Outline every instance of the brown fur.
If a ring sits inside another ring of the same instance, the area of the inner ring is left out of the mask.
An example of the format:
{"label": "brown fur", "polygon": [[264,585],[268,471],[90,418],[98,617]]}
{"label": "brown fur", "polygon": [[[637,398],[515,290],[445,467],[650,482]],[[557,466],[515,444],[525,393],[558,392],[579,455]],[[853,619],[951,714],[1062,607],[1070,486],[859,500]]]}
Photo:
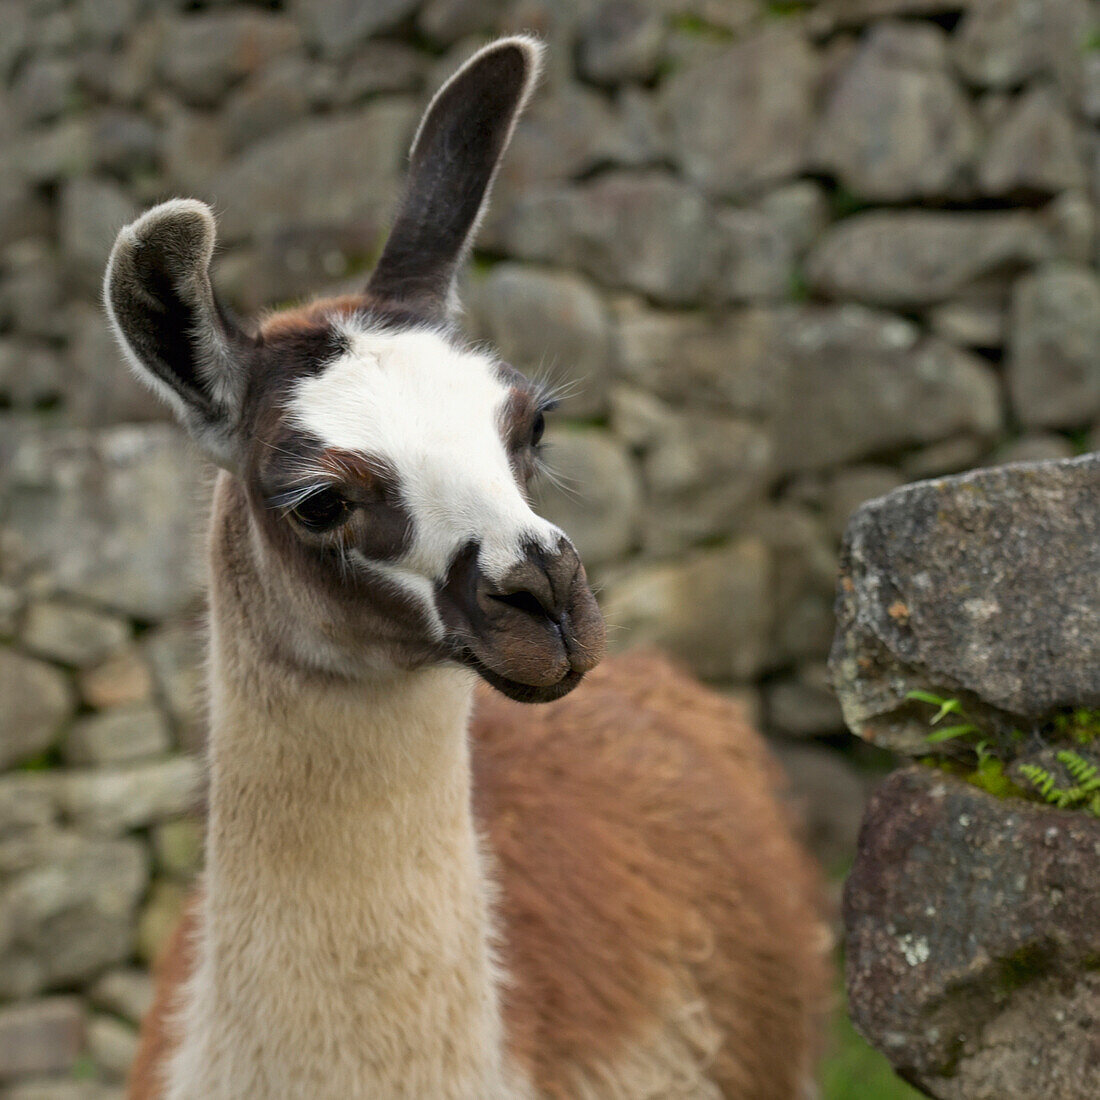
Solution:
{"label": "brown fur", "polygon": [[[477,816],[497,866],[502,953],[512,980],[506,992],[505,1014],[511,1052],[544,1098],[571,1100],[570,1081],[576,1070],[612,1063],[632,1044],[642,1043],[686,960],[723,1039],[711,1072],[728,1097],[744,1100],[794,1100],[811,1069],[828,985],[824,927],[813,917],[821,896],[816,874],[794,841],[774,797],[777,777],[760,738],[746,726],[736,707],[653,655],[637,655],[605,662],[575,693],[545,707],[523,708],[484,688],[479,695],[473,729]],[[130,1100],[155,1100],[159,1072],[172,1043],[171,1004],[190,966],[195,906],[191,907],[159,966],[157,1000],[145,1023],[130,1088]]]}

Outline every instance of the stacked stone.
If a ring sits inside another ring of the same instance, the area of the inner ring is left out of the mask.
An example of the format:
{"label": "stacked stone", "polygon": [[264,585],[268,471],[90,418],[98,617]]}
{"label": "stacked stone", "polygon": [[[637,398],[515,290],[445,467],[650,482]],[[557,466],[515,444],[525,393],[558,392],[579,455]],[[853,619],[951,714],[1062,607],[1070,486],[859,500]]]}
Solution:
{"label": "stacked stone", "polygon": [[492,34],[531,29],[548,42],[547,73],[501,174],[464,291],[467,326],[511,361],[564,387],[547,451],[564,484],[543,486],[543,509],[574,535],[601,589],[614,640],[660,644],[746,704],[771,732],[806,798],[822,855],[840,860],[851,849],[863,784],[836,749],[844,727],[826,675],[838,540],[852,508],[909,480],[1017,458],[1066,457],[1095,442],[1100,410],[1100,286],[1095,267],[1100,62],[1093,0],[422,0],[155,3],[151,0],[6,0],[0,51],[0,722],[1,847],[0,986],[0,1085],[23,1097],[52,1095],[19,1083],[84,1071],[108,1082],[122,1060],[122,1023],[138,1010],[95,992],[149,957],[194,855],[186,811],[196,790],[193,634],[203,473],[158,406],[123,370],[98,308],[98,281],[114,232],[144,205],[181,193],[212,201],[221,216],[216,278],[230,305],[245,313],[322,289],[360,285],[386,230],[415,119],[437,83]]}
{"label": "stacked stone", "polygon": [[118,427],[94,432],[13,422],[0,445],[3,523],[0,587],[0,909],[0,1001],[15,1002],[0,1008],[0,1084],[12,1098],[114,1097],[134,1052],[137,1024],[151,997],[151,982],[145,969],[170,931],[201,852],[200,765],[192,753],[199,725],[197,640],[189,624],[196,586],[189,570],[192,522],[173,498],[197,498],[198,467],[169,425]]}

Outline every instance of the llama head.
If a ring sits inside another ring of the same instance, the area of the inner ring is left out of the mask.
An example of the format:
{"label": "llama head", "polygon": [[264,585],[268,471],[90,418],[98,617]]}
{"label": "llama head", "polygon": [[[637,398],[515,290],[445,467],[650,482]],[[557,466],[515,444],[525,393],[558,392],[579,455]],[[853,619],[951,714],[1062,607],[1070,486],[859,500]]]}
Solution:
{"label": "llama head", "polygon": [[216,302],[208,272],[215,239],[214,217],[204,204],[186,199],[164,203],[122,230],[111,255],[105,282],[106,307],[125,354],[139,376],[166,400],[206,454],[235,476],[243,518],[236,529],[253,544],[279,630],[298,660],[342,674],[458,661],[513,698],[541,702],[568,692],[602,656],[605,630],[580,562],[566,535],[530,510],[525,489],[536,468],[548,397],[509,365],[463,343],[451,324],[454,281],[512,129],[538,72],[538,46],[527,38],[501,39],[476,55],[447,82],[429,106],[412,145],[410,174],[394,228],[364,293],[269,317],[254,333],[238,325]]}

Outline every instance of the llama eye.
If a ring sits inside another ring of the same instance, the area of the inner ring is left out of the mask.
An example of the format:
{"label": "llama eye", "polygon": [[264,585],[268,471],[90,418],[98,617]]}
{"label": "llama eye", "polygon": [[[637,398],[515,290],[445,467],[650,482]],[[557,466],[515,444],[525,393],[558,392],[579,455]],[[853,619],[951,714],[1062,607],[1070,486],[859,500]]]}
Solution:
{"label": "llama eye", "polygon": [[323,533],[336,527],[345,521],[351,510],[351,504],[333,489],[324,489],[311,495],[292,510],[292,514],[297,522],[305,529],[313,533]]}
{"label": "llama eye", "polygon": [[532,425],[530,442],[532,446],[537,446],[543,438],[545,427],[545,418],[544,414],[541,410],[537,415]]}

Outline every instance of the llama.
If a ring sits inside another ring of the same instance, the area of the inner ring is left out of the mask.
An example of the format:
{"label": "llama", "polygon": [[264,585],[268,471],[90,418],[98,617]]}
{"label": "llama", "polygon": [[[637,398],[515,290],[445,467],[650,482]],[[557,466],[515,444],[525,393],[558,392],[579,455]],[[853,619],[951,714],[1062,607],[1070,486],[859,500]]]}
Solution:
{"label": "llama", "polygon": [[106,307],[126,357],[219,468],[210,520],[209,812],[205,877],[164,957],[129,1088],[133,1100],[385,1100],[733,1098],[783,1100],[809,1095],[827,974],[816,878],[776,799],[774,766],[734,706],[652,654],[604,661],[603,623],[573,544],[527,503],[550,398],[512,367],[462,342],[454,327],[454,282],[512,130],[538,72],[539,45],[517,36],[487,46],[456,73],[432,100],[413,142],[408,182],[388,243],[363,293],[276,314],[247,330],[217,304],[209,278],[215,219],[199,201],[168,201],[121,231],[106,271]]}

